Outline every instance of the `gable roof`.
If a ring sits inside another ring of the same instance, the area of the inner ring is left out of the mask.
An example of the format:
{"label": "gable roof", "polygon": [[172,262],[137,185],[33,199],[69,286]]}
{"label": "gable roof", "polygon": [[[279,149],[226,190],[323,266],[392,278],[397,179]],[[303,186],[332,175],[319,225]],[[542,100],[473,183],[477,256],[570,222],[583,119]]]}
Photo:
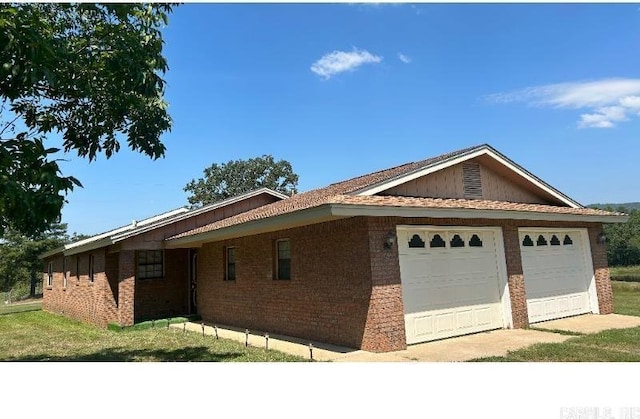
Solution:
{"label": "gable roof", "polygon": [[[420,161],[402,165],[368,174],[296,195],[285,200],[266,205],[168,238],[167,247],[201,243],[205,241],[247,234],[251,234],[357,215],[389,215],[451,218],[452,210],[457,210],[457,216],[464,218],[503,218],[575,220],[598,222],[625,222],[628,218],[625,214],[585,208],[516,164],[488,145],[483,144]],[[533,183],[546,190],[567,206],[513,203],[499,201],[431,198],[414,198],[391,196],[375,196],[375,194],[404,182],[481,155],[492,157]]]}
{"label": "gable roof", "polygon": [[280,199],[285,199],[289,196],[265,187],[249,192],[198,208],[190,210],[188,207],[182,207],[169,211],[138,221],[135,220],[130,224],[71,243],[44,253],[38,257],[41,259],[52,256],[59,253],[70,255],[84,252],[117,243],[118,242],[165,226],[186,219],[254,197],[264,193],[269,194]]}

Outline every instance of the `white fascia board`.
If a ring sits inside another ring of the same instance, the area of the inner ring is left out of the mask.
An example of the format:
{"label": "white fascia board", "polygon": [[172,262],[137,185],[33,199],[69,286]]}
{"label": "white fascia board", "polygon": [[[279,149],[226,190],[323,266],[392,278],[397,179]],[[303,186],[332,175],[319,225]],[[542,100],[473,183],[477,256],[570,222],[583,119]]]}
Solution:
{"label": "white fascia board", "polygon": [[175,239],[165,240],[165,248],[199,247],[204,243],[245,236],[259,234],[323,222],[338,218],[345,218],[340,216],[334,216],[329,205],[323,205],[267,218],[247,222]]}
{"label": "white fascia board", "polygon": [[550,186],[516,164],[510,161],[487,146],[482,146],[477,150],[433,164],[423,168],[383,183],[365,188],[353,194],[357,196],[370,196],[418,178],[455,165],[482,155],[488,155],[496,160],[508,168],[567,205],[573,208],[583,208],[580,204]]}
{"label": "white fascia board", "polygon": [[191,210],[170,219],[164,219],[157,223],[132,231],[126,231],[117,235],[113,236],[114,243],[118,242],[143,233],[177,222],[229,205],[234,204],[243,200],[248,199],[261,194],[266,193],[281,199],[285,199],[289,196],[265,187],[252,191],[214,203],[205,206],[197,209]]}
{"label": "white fascia board", "polygon": [[366,205],[331,204],[331,212],[334,216],[341,217],[366,216],[391,216],[407,218],[437,218],[486,219],[512,219],[542,221],[592,222],[605,223],[623,223],[629,220],[629,215],[619,215],[613,216],[548,213],[510,210],[490,210],[447,208],[433,208],[401,207]]}

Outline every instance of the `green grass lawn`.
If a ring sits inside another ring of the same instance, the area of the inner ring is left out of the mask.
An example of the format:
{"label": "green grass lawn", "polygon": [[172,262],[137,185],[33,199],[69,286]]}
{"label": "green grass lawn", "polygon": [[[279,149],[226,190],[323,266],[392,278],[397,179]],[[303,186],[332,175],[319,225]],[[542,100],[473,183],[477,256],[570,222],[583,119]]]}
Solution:
{"label": "green grass lawn", "polygon": [[243,362],[304,361],[305,359],[272,350],[267,351],[263,348],[247,347],[234,341],[220,339],[191,332],[185,333],[178,329],[156,328],[143,330],[127,329],[120,331],[113,331],[102,329],[61,316],[41,311],[32,311],[0,315],[0,361],[194,361]]}
{"label": "green grass lawn", "polygon": [[611,279],[615,281],[629,281],[640,282],[640,266],[624,266],[620,267],[609,267]]}
{"label": "green grass lawn", "polygon": [[[578,361],[591,362],[640,361],[640,328],[625,329],[608,330],[595,334],[574,337],[562,343],[538,344],[509,353],[503,357],[493,357],[478,359],[473,361],[497,361],[501,362],[510,361],[555,361],[574,362]],[[614,304],[614,312],[618,314],[640,316],[640,283],[612,281]]]}
{"label": "green grass lawn", "polygon": [[3,304],[0,305],[0,315],[7,314],[31,311],[41,310],[42,306],[42,301],[33,301],[35,302],[20,303],[16,303],[7,305]]}
{"label": "green grass lawn", "polygon": [[634,282],[626,282],[612,281],[614,308],[614,312],[618,314],[623,314],[627,315],[640,316],[640,283]]}

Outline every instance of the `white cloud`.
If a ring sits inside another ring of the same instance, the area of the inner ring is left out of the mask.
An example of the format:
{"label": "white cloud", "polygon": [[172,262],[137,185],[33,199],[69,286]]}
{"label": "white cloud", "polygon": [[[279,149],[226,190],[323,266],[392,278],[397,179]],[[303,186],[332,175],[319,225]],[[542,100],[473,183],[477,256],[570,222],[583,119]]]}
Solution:
{"label": "white cloud", "polygon": [[487,100],[498,103],[524,102],[537,106],[557,108],[584,109],[589,112],[581,114],[578,123],[579,128],[612,128],[619,122],[628,120],[628,114],[640,115],[640,79],[604,79],[595,81],[553,84],[531,87],[510,92],[497,93],[487,96]]}
{"label": "white cloud", "polygon": [[402,53],[398,53],[398,59],[403,62],[403,63],[408,64],[412,62],[412,59],[408,56]]}
{"label": "white cloud", "polygon": [[334,51],[325,55],[311,65],[311,71],[326,79],[343,72],[348,71],[352,71],[364,64],[373,63],[380,63],[384,57],[374,55],[367,51],[354,48],[352,52],[338,51]]}

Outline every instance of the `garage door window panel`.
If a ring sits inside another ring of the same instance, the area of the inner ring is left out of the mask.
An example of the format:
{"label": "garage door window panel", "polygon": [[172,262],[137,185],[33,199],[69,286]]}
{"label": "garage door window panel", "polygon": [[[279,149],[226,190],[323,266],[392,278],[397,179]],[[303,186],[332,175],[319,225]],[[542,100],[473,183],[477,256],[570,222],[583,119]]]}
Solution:
{"label": "garage door window panel", "polygon": [[466,246],[464,241],[460,236],[459,234],[455,234],[451,240],[450,243],[451,248],[457,248]]}
{"label": "garage door window panel", "polygon": [[424,248],[425,246],[425,241],[418,234],[414,234],[411,239],[408,243],[408,247],[411,248]]}
{"label": "garage door window panel", "polygon": [[526,234],[523,240],[522,245],[526,247],[530,247],[534,246],[533,242],[530,236]]}
{"label": "garage door window panel", "polygon": [[470,240],[469,241],[469,246],[472,247],[483,247],[483,243],[479,236],[477,234],[473,234]]}
{"label": "garage door window panel", "polygon": [[537,240],[536,243],[537,246],[545,246],[548,244],[547,241],[543,235],[539,235]]}
{"label": "garage door window panel", "polygon": [[563,245],[572,245],[573,243],[573,242],[569,235],[565,235],[563,242]]}
{"label": "garage door window panel", "polygon": [[556,235],[553,235],[550,240],[551,247],[552,246],[559,246],[561,244],[560,241]]}
{"label": "garage door window panel", "polygon": [[433,248],[442,248],[446,247],[446,243],[439,234],[435,234],[432,238],[430,242],[430,247]]}

